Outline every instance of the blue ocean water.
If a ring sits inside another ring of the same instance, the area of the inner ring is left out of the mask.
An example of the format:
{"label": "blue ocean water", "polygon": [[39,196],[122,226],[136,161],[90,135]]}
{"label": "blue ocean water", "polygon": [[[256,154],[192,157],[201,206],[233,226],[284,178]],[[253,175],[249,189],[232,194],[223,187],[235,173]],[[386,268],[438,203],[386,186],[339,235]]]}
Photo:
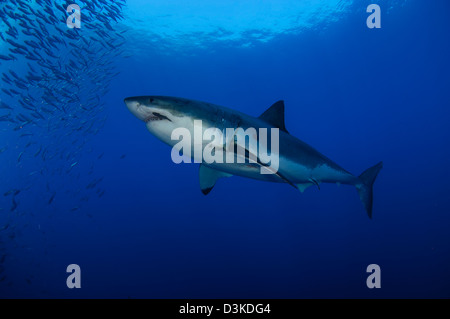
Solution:
{"label": "blue ocean water", "polygon": [[[53,21],[46,7],[63,17],[60,1],[14,1],[0,3],[2,16],[1,69],[1,101],[11,108],[2,107],[0,127],[0,298],[443,298],[450,298],[450,246],[449,147],[450,27],[446,20],[448,1],[377,1],[381,9],[381,29],[369,29],[366,25],[368,1],[192,1],[189,5],[180,1],[78,1],[81,8],[81,29],[68,29],[63,20]],[[197,164],[173,164],[168,146],[160,142],[127,109],[122,99],[139,95],[171,95],[210,102],[257,116],[279,99],[286,101],[286,129],[355,175],[382,160],[385,164],[374,185],[373,219],[368,218],[354,188],[329,184],[307,189],[303,194],[284,184],[268,183],[237,177],[220,180],[208,197],[200,192]],[[81,269],[81,289],[68,289],[66,284],[68,264],[78,264]],[[381,289],[368,289],[366,267],[376,263],[381,269]],[[23,4],[48,30],[46,35],[39,22],[23,27]],[[39,36],[27,38],[23,31],[43,33],[41,41],[49,48],[31,50],[28,41],[39,41]]]}

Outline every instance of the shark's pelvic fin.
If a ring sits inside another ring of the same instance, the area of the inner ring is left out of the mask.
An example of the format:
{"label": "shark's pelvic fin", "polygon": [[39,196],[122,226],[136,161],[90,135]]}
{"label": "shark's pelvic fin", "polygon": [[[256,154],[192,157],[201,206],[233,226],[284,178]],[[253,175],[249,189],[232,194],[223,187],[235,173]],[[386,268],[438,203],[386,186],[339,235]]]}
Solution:
{"label": "shark's pelvic fin", "polygon": [[319,182],[315,179],[313,178],[308,179],[315,185],[317,186],[318,190],[320,190],[320,186]]}
{"label": "shark's pelvic fin", "polygon": [[283,100],[279,100],[281,101],[276,102],[261,115],[258,117],[262,120],[274,126],[287,133],[288,133],[285,126],[285,122],[284,109],[285,109]]}
{"label": "shark's pelvic fin", "polygon": [[357,189],[360,198],[368,214],[369,218],[372,218],[372,214],[373,192],[373,184],[378,174],[383,166],[383,162],[379,162],[379,163],[363,172],[359,177],[360,181],[360,184],[355,185]]}
{"label": "shark's pelvic fin", "polygon": [[301,184],[297,184],[297,187],[300,191],[302,193],[309,187],[313,185],[312,183],[299,183]]}
{"label": "shark's pelvic fin", "polygon": [[227,173],[216,170],[206,166],[202,164],[200,164],[199,173],[199,177],[200,187],[203,194],[206,195],[211,191],[215,184],[218,179],[222,177],[229,177],[233,175]]}

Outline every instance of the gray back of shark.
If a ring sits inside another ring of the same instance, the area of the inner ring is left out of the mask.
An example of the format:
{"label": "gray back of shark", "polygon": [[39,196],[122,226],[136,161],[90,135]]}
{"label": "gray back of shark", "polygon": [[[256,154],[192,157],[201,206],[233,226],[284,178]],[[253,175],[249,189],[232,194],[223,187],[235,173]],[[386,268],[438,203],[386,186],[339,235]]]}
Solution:
{"label": "gray back of shark", "polygon": [[[307,187],[315,185],[320,189],[320,183],[348,184],[356,187],[360,198],[370,218],[372,217],[373,189],[373,184],[383,165],[381,161],[358,176],[353,175],[304,142],[289,134],[285,126],[283,101],[276,102],[260,116],[256,118],[232,109],[204,102],[175,97],[157,96],[140,96],[125,98],[125,103],[130,111],[139,119],[145,122],[148,130],[162,141],[173,147],[179,142],[172,138],[172,132],[178,128],[183,128],[189,131],[193,139],[197,123],[201,119],[202,129],[202,134],[208,129],[216,128],[226,136],[226,129],[234,129],[241,128],[245,131],[249,128],[270,130],[278,128],[278,136],[279,149],[276,155],[279,161],[277,170],[270,174],[261,174],[261,168],[266,168],[266,164],[261,161],[256,155],[256,160],[252,162],[240,163],[235,162],[208,163],[204,161],[200,164],[199,175],[201,191],[206,195],[211,191],[219,178],[236,175],[265,181],[287,183],[303,192]],[[246,145],[241,145],[245,149],[243,154],[251,154]],[[194,154],[194,142],[190,154]],[[202,146],[207,146],[208,140]]]}

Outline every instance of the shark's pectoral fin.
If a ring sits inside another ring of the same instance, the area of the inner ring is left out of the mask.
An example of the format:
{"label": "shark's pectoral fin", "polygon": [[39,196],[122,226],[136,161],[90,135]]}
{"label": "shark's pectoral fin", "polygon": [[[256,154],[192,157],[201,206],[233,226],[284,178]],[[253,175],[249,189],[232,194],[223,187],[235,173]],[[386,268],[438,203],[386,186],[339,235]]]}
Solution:
{"label": "shark's pectoral fin", "polygon": [[216,170],[206,166],[202,164],[200,164],[199,173],[199,177],[200,187],[203,194],[206,195],[211,191],[215,184],[218,179],[222,177],[229,177],[233,175],[227,173]]}

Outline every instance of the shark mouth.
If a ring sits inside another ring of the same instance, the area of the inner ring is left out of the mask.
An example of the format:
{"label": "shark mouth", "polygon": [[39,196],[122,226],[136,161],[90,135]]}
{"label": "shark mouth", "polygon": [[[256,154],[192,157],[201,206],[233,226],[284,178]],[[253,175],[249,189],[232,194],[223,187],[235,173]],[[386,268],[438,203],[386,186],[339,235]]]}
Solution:
{"label": "shark mouth", "polygon": [[172,122],[169,118],[161,114],[156,112],[152,112],[152,114],[144,119],[145,122],[147,123],[151,121],[167,120],[171,122]]}

